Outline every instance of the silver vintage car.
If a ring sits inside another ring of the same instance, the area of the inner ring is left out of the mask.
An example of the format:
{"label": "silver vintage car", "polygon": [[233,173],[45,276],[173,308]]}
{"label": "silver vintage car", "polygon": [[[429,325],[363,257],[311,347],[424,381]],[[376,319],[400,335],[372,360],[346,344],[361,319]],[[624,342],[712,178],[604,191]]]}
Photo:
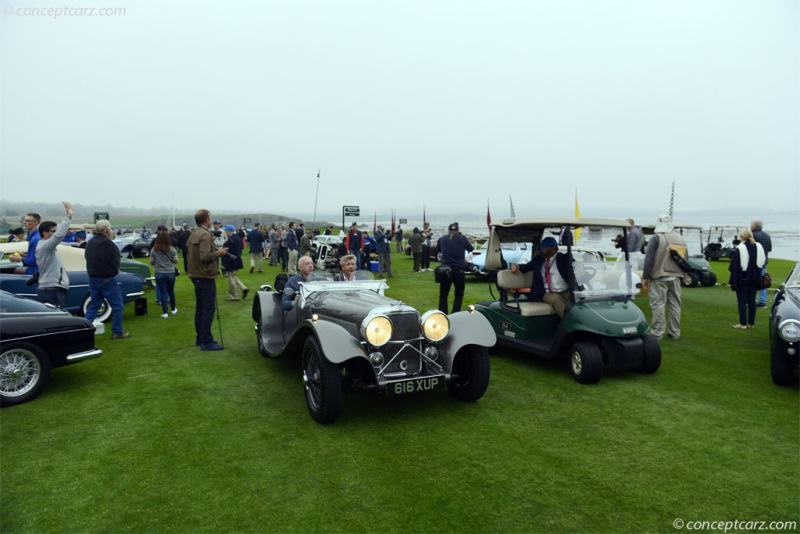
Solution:
{"label": "silver vintage car", "polygon": [[496,337],[488,321],[472,307],[450,315],[434,310],[421,314],[412,307],[383,295],[387,287],[385,280],[374,280],[370,272],[358,271],[361,280],[350,282],[336,282],[320,277],[300,284],[300,294],[291,310],[285,311],[280,304],[285,290],[293,298],[293,290],[288,288],[277,291],[265,285],[254,300],[252,313],[259,352],[265,357],[300,356],[306,401],[312,418],[322,424],[333,422],[339,415],[342,391],[377,391],[391,396],[446,388],[456,398],[465,401],[475,401],[482,397],[488,386],[490,371],[488,348],[495,344]]}

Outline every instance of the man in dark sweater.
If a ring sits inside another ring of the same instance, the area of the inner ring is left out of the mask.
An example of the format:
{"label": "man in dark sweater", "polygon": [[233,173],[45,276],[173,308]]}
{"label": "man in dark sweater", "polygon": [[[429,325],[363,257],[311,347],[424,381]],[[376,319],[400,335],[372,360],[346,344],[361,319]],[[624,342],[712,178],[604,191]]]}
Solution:
{"label": "man in dark sweater", "polygon": [[[763,231],[763,222],[760,220],[753,220],[751,223],[751,230],[754,238],[757,243],[761,244],[767,257],[767,261],[761,270],[761,275],[765,274],[768,261],[768,257],[771,250],[771,238],[768,233]],[[759,308],[767,308],[767,289],[757,291],[757,302],[756,306]]]}
{"label": "man in dark sweater", "polygon": [[111,339],[124,339],[131,335],[123,331],[123,299],[116,277],[120,271],[121,258],[119,249],[113,241],[114,236],[109,221],[100,219],[96,224],[96,235],[87,242],[85,252],[91,299],[85,318],[91,322],[95,321],[99,309],[105,298],[112,311],[112,332]]}

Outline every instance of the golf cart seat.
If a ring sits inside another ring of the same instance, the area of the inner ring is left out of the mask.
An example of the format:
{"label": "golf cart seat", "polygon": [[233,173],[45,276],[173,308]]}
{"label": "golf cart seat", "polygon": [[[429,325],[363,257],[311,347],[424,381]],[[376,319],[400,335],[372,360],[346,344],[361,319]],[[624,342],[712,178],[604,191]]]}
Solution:
{"label": "golf cart seat", "polygon": [[514,274],[509,269],[497,271],[497,284],[501,291],[501,305],[508,310],[513,311],[527,317],[534,316],[543,316],[555,314],[553,307],[549,304],[542,302],[536,302],[528,300],[526,295],[525,300],[519,300],[520,293],[528,293],[532,284],[533,276],[532,272]]}

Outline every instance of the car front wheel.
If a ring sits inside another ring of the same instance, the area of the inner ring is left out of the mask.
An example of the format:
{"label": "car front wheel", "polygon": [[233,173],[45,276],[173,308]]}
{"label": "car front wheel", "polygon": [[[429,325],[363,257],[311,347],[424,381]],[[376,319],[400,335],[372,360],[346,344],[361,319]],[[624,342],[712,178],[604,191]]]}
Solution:
{"label": "car front wheel", "polygon": [[795,372],[796,365],[794,361],[786,359],[783,355],[779,354],[778,355],[774,349],[771,352],[771,375],[773,383],[780,386],[792,386],[797,380]]}
{"label": "car front wheel", "polygon": [[150,248],[148,247],[142,247],[139,252],[141,257],[149,257],[150,253]]}
{"label": "car front wheel", "polygon": [[570,362],[573,378],[580,383],[585,384],[593,384],[599,381],[602,375],[603,367],[602,355],[599,347],[593,342],[580,341],[573,344],[570,353]]}
{"label": "car front wheel", "polygon": [[36,398],[42,391],[48,378],[51,366],[49,359],[43,351],[36,346],[26,343],[17,343],[6,347],[0,355],[0,406],[10,406],[20,404]]}
{"label": "car front wheel", "polygon": [[316,339],[312,336],[306,340],[302,353],[303,371],[303,379],[306,399],[309,411],[313,419],[321,424],[331,423],[338,417],[341,401],[341,377],[337,366],[329,362],[325,357]]}
{"label": "car front wheel", "polygon": [[[97,314],[96,320],[103,322],[107,321],[111,316],[112,311],[110,305],[106,299],[104,298],[102,303],[98,309]],[[91,296],[87,295],[84,299],[81,307],[82,315],[85,316],[89,308],[91,300]]]}
{"label": "car front wheel", "polygon": [[490,375],[490,362],[487,348],[475,345],[469,345],[460,349],[456,355],[454,360],[452,372],[454,376],[447,384],[447,388],[452,396],[462,401],[471,402],[480,399],[484,394],[488,386]]}

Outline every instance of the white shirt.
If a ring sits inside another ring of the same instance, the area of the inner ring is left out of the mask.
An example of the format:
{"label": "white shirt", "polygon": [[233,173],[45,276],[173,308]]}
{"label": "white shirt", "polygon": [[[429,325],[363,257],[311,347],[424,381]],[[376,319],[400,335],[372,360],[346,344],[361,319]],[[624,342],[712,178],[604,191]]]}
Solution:
{"label": "white shirt", "polygon": [[556,265],[556,256],[554,255],[550,260],[550,277],[551,287],[548,287],[546,274],[547,258],[543,263],[541,272],[542,278],[545,282],[545,288],[547,292],[561,293],[569,289],[569,286],[567,282],[561,275]]}

